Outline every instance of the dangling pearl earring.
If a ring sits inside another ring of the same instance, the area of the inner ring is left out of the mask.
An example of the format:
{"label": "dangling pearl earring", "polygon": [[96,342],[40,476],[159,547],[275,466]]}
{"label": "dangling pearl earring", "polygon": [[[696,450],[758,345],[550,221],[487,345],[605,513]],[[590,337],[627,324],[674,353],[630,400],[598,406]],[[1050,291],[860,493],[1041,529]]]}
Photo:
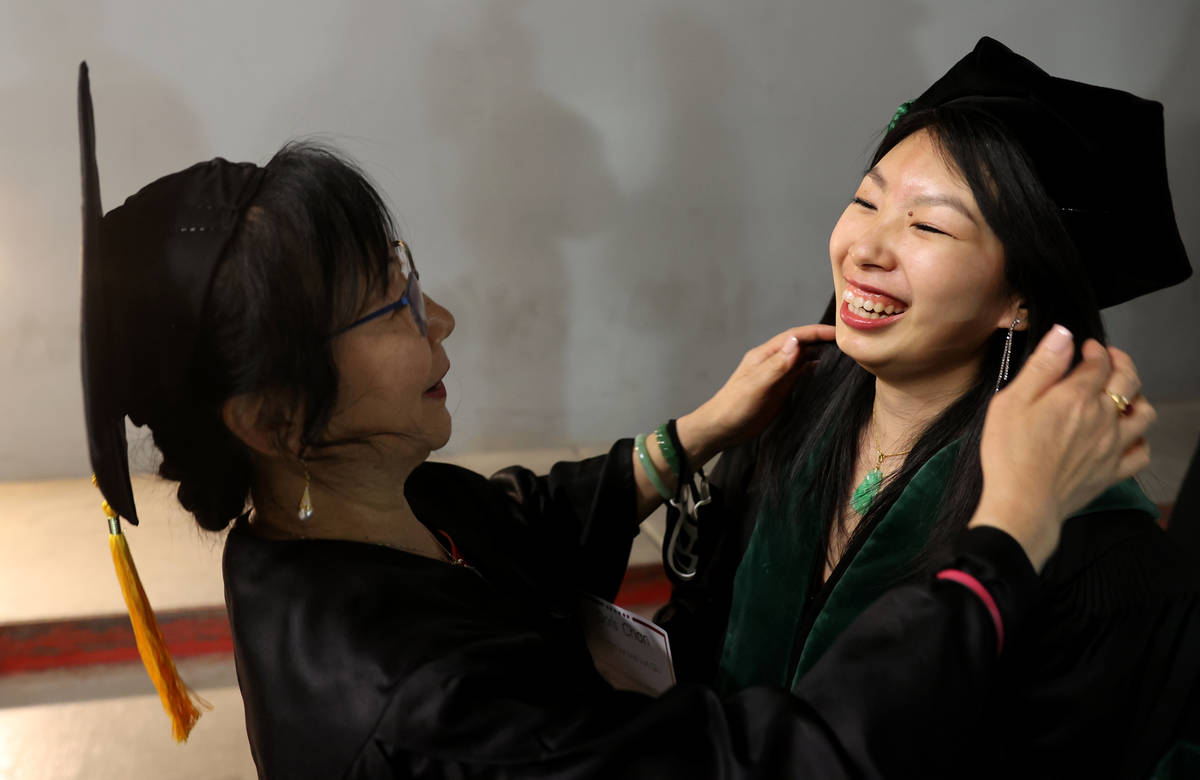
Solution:
{"label": "dangling pearl earring", "polygon": [[1007,382],[1009,375],[1009,369],[1012,343],[1014,330],[1021,323],[1021,319],[1018,316],[1011,324],[1008,330],[1004,348],[1003,349],[999,374],[995,385],[994,392],[998,392],[1003,384]]}
{"label": "dangling pearl earring", "polygon": [[300,501],[297,514],[300,521],[308,521],[314,514],[310,493],[310,474],[306,463],[304,464],[305,480],[305,488]]}

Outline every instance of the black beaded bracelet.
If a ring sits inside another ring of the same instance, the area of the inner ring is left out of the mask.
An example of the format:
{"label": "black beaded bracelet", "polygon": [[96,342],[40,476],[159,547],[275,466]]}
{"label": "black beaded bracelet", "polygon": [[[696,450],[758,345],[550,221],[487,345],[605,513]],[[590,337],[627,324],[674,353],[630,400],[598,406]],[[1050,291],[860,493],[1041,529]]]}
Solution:
{"label": "black beaded bracelet", "polygon": [[678,456],[680,465],[679,484],[681,485],[686,482],[690,482],[693,473],[687,458],[686,452],[683,447],[678,435],[676,423],[676,419],[672,418],[666,424],[666,431],[671,444]]}

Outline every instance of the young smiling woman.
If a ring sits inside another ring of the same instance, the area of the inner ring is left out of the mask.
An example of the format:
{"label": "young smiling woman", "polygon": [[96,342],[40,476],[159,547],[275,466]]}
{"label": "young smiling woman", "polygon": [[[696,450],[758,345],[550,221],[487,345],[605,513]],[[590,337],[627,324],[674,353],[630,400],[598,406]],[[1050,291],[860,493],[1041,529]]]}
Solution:
{"label": "young smiling woman", "polygon": [[[1004,246],[983,218],[969,186],[926,128],[905,137],[869,170],[831,234],[830,245],[835,301],[840,301],[835,322],[837,348],[875,378],[871,420],[861,433],[852,485],[860,485],[877,469],[881,480],[896,470],[926,425],[978,381],[988,342],[999,329],[1026,329],[1020,297],[1011,290],[1004,275]],[[828,579],[863,515],[851,505],[831,535],[824,579]]]}
{"label": "young smiling woman", "polygon": [[980,213],[971,190],[937,145],[929,130],[920,130],[905,138],[880,159],[864,177],[854,197],[834,227],[829,244],[836,301],[841,301],[836,322],[838,347],[875,376],[885,386],[906,385],[910,396],[928,394],[947,399],[960,395],[979,372],[984,346],[996,329],[1005,329],[1020,315],[1020,298],[1009,289],[1004,273],[1004,246]]}
{"label": "young smiling woman", "polygon": [[[836,327],[836,347],[817,349],[815,370],[798,385],[774,423],[759,440],[723,457],[713,478],[715,500],[701,522],[704,566],[693,581],[676,583],[673,600],[659,615],[681,649],[678,660],[687,675],[732,693],[757,684],[796,686],[835,647],[844,630],[889,586],[926,577],[981,508],[1002,493],[1014,517],[1047,500],[1029,485],[998,492],[993,470],[1007,463],[1059,468],[1047,445],[1068,420],[1046,421],[1041,444],[996,453],[986,445],[987,413],[1002,403],[996,391],[1057,322],[1076,334],[1076,360],[1100,349],[1104,334],[1098,309],[1186,279],[1190,271],[1171,207],[1163,155],[1161,105],[1121,92],[1056,78],[986,37],[927,92],[898,110],[829,239],[834,296],[827,318]],[[1200,741],[1200,569],[1174,548],[1154,522],[1158,510],[1129,479],[1086,506],[1070,506],[1061,550],[1041,572],[1043,599],[1018,631],[1006,636],[999,680],[968,723],[969,739],[948,740],[904,773],[913,776],[1146,776],[1173,746]],[[1140,383],[1114,383],[1093,399],[1099,406],[1128,397],[1141,406]],[[877,682],[892,685],[919,659],[899,652]],[[1114,218],[1110,198],[1139,193],[1119,220]],[[1113,364],[1128,364],[1128,356],[1110,348]],[[934,718],[931,733],[950,725]]]}

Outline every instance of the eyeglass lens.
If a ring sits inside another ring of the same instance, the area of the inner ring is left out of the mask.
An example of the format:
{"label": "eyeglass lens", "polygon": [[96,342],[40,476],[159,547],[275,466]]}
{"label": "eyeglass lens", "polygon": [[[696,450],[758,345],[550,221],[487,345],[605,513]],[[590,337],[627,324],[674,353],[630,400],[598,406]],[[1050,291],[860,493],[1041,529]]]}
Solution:
{"label": "eyeglass lens", "polygon": [[415,267],[410,250],[405,242],[397,240],[393,243],[400,251],[402,265],[406,267],[407,275],[405,294],[412,309],[412,313],[419,331],[423,336],[427,334],[427,321],[425,302],[419,280],[419,274]]}

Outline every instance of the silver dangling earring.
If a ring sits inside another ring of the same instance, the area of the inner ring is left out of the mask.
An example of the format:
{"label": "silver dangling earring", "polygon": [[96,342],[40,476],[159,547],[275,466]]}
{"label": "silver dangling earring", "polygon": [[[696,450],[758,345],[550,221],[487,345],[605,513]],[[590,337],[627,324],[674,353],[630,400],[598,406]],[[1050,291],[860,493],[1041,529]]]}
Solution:
{"label": "silver dangling earring", "polygon": [[1006,383],[1009,377],[1009,371],[1013,334],[1016,327],[1022,322],[1018,316],[1011,324],[1008,330],[1005,343],[1002,354],[1000,369],[996,384],[994,389],[994,393],[999,391],[1004,383]]}
{"label": "silver dangling earring", "polygon": [[305,488],[300,501],[297,514],[300,521],[308,521],[313,516],[314,512],[310,494],[310,474],[306,463],[302,463],[304,467],[305,477]]}

